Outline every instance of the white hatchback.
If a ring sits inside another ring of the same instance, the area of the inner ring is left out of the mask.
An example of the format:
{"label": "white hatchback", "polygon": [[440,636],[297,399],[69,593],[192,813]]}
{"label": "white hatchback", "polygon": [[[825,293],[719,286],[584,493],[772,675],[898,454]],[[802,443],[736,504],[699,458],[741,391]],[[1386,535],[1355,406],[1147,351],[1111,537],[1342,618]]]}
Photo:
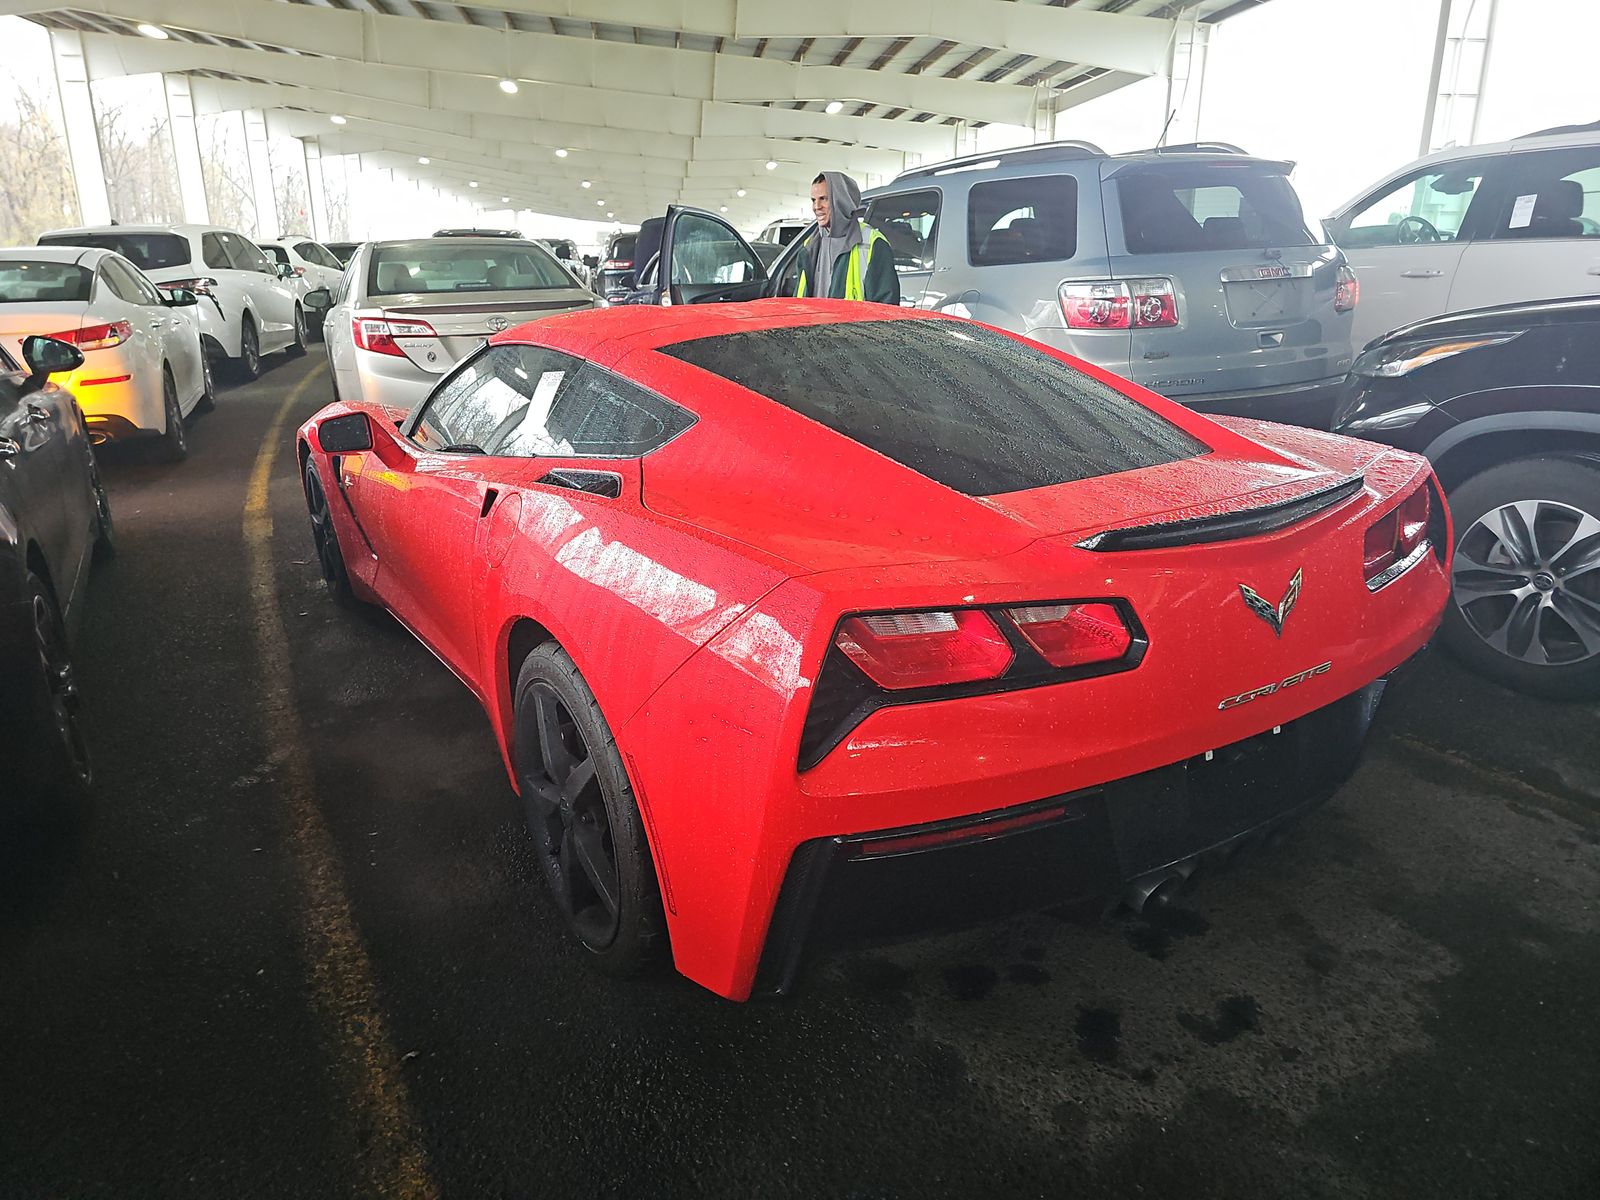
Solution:
{"label": "white hatchback", "polygon": [[213,399],[210,370],[201,340],[195,295],[183,289],[164,294],[132,264],[113,251],[77,247],[26,247],[0,250],[0,345],[20,362],[22,340],[35,334],[71,343],[84,352],[83,366],[54,380],[77,397],[92,442],[160,436],[167,460],[183,459],[188,452],[184,418],[197,409],[209,409]]}
{"label": "white hatchback", "polygon": [[1366,189],[1324,223],[1357,275],[1361,289],[1352,340],[1357,351],[1375,338],[1401,326],[1448,313],[1521,302],[1600,294],[1600,122],[1587,126],[1541,132],[1505,143],[1451,148],[1419,159]]}
{"label": "white hatchback", "polygon": [[251,241],[235,231],[201,225],[127,226],[55,230],[40,237],[40,246],[92,246],[116,251],[141,269],[159,288],[193,290],[201,300],[198,309],[201,332],[210,355],[227,359],[237,375],[248,380],[260,376],[262,355],[281,351],[304,354],[307,317],[295,285]]}

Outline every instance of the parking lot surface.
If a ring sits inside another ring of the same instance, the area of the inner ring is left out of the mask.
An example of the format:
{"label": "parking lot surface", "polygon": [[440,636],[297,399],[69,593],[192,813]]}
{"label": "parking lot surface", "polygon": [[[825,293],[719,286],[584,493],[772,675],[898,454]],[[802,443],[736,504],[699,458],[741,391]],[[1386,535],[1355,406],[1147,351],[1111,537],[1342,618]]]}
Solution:
{"label": "parking lot surface", "polygon": [[[336,610],[317,576],[288,434],[329,396],[318,354],[224,394],[191,431],[191,460],[171,467],[113,451],[105,467],[122,546],[93,582],[77,645],[99,772],[93,803],[46,830],[0,834],[0,1197],[777,1195],[782,1196],[1587,1197],[1600,1188],[1600,705],[1550,705],[1501,691],[1436,653],[1390,692],[1365,763],[1350,785],[1285,840],[1146,919],[1049,914],[815,961],[797,995],[779,1003],[728,1004],[672,975],[626,984],[593,975],[559,930],[483,715],[459,683],[395,623]],[[270,430],[282,450],[251,486]]]}

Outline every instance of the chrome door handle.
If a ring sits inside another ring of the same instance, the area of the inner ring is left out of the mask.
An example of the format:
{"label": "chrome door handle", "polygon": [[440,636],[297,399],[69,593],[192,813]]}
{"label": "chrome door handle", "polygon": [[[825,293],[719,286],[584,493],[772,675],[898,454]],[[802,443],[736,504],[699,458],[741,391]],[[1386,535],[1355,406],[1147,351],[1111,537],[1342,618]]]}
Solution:
{"label": "chrome door handle", "polygon": [[51,416],[49,411],[36,403],[28,402],[25,407],[26,415],[26,420],[36,422],[48,421]]}
{"label": "chrome door handle", "polygon": [[1436,278],[1442,276],[1443,271],[1436,269],[1419,269],[1406,270],[1401,272],[1401,277],[1406,278]]}

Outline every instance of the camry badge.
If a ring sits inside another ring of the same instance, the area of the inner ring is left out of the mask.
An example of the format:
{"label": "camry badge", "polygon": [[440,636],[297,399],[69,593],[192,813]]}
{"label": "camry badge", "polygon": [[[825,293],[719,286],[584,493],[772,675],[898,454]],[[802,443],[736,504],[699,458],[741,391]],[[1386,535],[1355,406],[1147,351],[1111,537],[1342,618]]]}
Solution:
{"label": "camry badge", "polygon": [[509,327],[509,322],[506,317],[497,315],[489,318],[487,322],[488,328],[494,332],[498,332],[503,331]]}
{"label": "camry badge", "polygon": [[1281,637],[1283,627],[1301,592],[1303,569],[1297,569],[1280,601],[1275,607],[1247,585],[1240,584],[1240,591],[1244,601],[1251,611],[1272,627],[1275,635]]}

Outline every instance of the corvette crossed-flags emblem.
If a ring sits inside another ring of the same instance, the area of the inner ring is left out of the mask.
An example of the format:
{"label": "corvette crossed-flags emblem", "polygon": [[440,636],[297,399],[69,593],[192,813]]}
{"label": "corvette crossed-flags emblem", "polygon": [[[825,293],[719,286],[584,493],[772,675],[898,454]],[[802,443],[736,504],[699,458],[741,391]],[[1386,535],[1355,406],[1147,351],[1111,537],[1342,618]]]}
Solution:
{"label": "corvette crossed-flags emblem", "polygon": [[1275,607],[1248,585],[1240,584],[1240,591],[1246,605],[1273,629],[1275,635],[1281,637],[1283,626],[1294,607],[1301,592],[1303,577],[1303,569],[1297,569],[1279,603]]}

